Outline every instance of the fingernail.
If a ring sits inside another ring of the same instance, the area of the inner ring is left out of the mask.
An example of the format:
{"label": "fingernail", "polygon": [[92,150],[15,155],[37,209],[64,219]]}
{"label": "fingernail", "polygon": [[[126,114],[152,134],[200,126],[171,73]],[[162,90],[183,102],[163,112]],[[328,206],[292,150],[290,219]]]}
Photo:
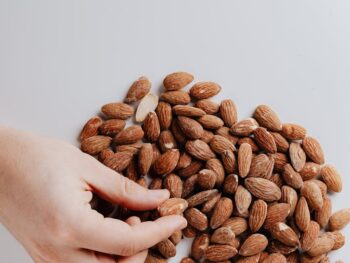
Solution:
{"label": "fingernail", "polygon": [[151,190],[153,195],[157,198],[161,199],[165,199],[169,198],[170,194],[168,190],[164,189],[160,190]]}
{"label": "fingernail", "polygon": [[180,224],[181,229],[185,228],[187,225],[187,220],[183,217],[179,217],[181,221],[181,226]]}

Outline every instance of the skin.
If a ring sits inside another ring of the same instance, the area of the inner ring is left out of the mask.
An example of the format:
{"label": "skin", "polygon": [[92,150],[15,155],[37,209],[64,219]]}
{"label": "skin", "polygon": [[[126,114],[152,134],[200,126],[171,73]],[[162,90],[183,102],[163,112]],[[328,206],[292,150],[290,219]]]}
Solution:
{"label": "skin", "polygon": [[169,216],[160,218],[152,222],[142,222],[136,217],[131,217],[125,222],[111,218],[106,218],[91,208],[90,202],[94,193],[111,202],[135,210],[145,210],[154,209],[165,200],[169,198],[169,192],[165,190],[149,190],[140,186],[101,164],[92,157],[83,153],[75,147],[64,142],[40,137],[0,126],[0,221],[24,247],[35,262],[83,262],[87,263],[100,262],[140,263],[144,262],[148,248],[167,238],[174,232],[187,226],[186,220],[180,216]]}

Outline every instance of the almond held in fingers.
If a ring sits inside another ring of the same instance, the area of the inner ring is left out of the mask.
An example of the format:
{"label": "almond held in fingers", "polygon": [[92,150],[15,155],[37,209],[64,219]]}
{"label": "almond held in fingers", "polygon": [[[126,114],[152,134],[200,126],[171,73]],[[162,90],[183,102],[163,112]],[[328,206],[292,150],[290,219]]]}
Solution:
{"label": "almond held in fingers", "polygon": [[279,131],[282,129],[282,125],[280,120],[278,116],[272,109],[272,108],[266,105],[259,105],[256,109],[254,113],[254,117],[258,122],[260,125],[272,131]]}
{"label": "almond held in fingers", "polygon": [[194,78],[192,74],[185,72],[175,72],[166,76],[164,80],[163,81],[164,88],[168,91],[172,91],[179,90],[183,88],[187,85],[192,82]]}
{"label": "almond held in fingers", "polygon": [[162,203],[158,208],[158,213],[159,211],[160,216],[176,215],[180,215],[187,209],[188,205],[187,201],[183,199],[179,198],[170,198]]}

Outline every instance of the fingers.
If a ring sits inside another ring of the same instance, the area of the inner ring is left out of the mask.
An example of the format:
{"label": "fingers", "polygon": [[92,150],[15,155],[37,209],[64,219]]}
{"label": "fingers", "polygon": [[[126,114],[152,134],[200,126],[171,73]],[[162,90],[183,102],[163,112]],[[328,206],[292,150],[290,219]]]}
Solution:
{"label": "fingers", "polygon": [[156,208],[162,202],[169,198],[169,192],[166,190],[150,190],[143,187],[123,176],[106,167],[98,163],[96,169],[84,176],[90,186],[94,189],[92,190],[103,198],[113,203],[116,203],[134,210],[147,210]]}
{"label": "fingers", "polygon": [[77,246],[84,248],[109,254],[124,256],[131,256],[150,247],[167,238],[176,231],[182,229],[187,225],[187,221],[182,216],[169,216],[160,218],[153,222],[145,222],[131,226],[126,223],[116,219],[101,217],[97,212],[95,213],[91,212],[89,216],[84,217],[84,223],[80,224],[77,243]]}

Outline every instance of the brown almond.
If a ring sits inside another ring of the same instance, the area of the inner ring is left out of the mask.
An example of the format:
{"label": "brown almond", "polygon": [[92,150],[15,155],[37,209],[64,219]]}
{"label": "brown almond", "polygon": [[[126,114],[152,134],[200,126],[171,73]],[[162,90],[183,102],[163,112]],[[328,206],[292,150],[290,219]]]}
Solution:
{"label": "brown almond", "polygon": [[187,142],[185,146],[187,152],[194,157],[200,160],[208,160],[212,158],[215,158],[215,154],[208,145],[208,144],[203,141],[196,139],[198,140],[188,141]]}
{"label": "brown almond", "polygon": [[161,93],[160,98],[161,100],[169,103],[173,105],[185,105],[189,103],[190,103],[191,99],[189,94],[187,93],[189,92],[182,91],[178,90],[180,91],[170,91]]}
{"label": "brown almond", "polygon": [[104,160],[103,164],[112,169],[118,172],[120,172],[126,169],[130,163],[132,159],[132,154],[128,152],[117,152]]}
{"label": "brown almond", "polygon": [[126,97],[124,101],[127,103],[132,103],[141,100],[145,95],[149,93],[151,87],[151,83],[146,76],[142,76],[136,80],[131,86],[128,91]]}
{"label": "brown almond", "polygon": [[278,152],[274,154],[270,154],[270,157],[272,157],[274,161],[274,171],[278,172],[282,172],[284,171],[284,167],[288,162],[289,164],[289,159],[285,153],[282,153]]}
{"label": "brown almond", "polygon": [[182,169],[187,167],[191,164],[192,160],[192,157],[186,152],[182,152],[184,153],[181,153],[176,169]]}
{"label": "brown almond", "polygon": [[276,153],[277,151],[277,147],[273,137],[265,128],[259,127],[253,131],[254,137],[254,139],[259,146],[264,150],[269,153]]}
{"label": "brown almond", "polygon": [[314,209],[317,211],[321,210],[323,206],[323,198],[322,193],[318,185],[312,181],[305,181],[303,186],[301,189],[301,195],[305,197],[307,201],[310,208]]}
{"label": "brown almond", "polygon": [[174,257],[176,254],[176,248],[174,244],[168,239],[164,240],[157,244],[157,248],[160,253],[161,254],[166,258]]}
{"label": "brown almond", "polygon": [[184,168],[178,171],[178,175],[182,177],[182,178],[186,178],[195,174],[202,168],[203,164],[203,163],[198,160],[192,160],[191,164]]}
{"label": "brown almond", "polygon": [[153,178],[149,186],[149,189],[153,190],[157,190],[162,189],[163,182],[162,178]]}
{"label": "brown almond", "polygon": [[181,116],[179,116],[178,119],[178,124],[184,134],[191,139],[198,139],[202,137],[203,133],[203,128],[201,124],[195,120],[187,117]]}
{"label": "brown almond", "polygon": [[249,223],[250,229],[253,233],[258,231],[261,228],[265,221],[267,214],[267,205],[265,201],[261,200],[258,200],[254,202],[251,208],[249,219]]}
{"label": "brown almond", "polygon": [[315,220],[321,227],[321,228],[325,228],[327,226],[330,216],[331,218],[332,212],[332,204],[331,200],[327,197],[325,197],[323,201],[323,206],[321,210],[315,211],[315,216],[314,214]]}
{"label": "brown almond", "polygon": [[221,154],[226,151],[236,151],[236,149],[233,143],[232,143],[226,138],[222,136],[218,135],[214,135],[210,142],[210,146],[212,150],[218,154]]}
{"label": "brown almond", "polygon": [[97,135],[95,136],[89,137],[83,140],[81,144],[81,149],[82,151],[91,155],[96,155],[103,150],[108,148],[112,140],[111,138],[107,136]]}
{"label": "brown almond", "polygon": [[332,231],[340,230],[344,228],[350,221],[350,208],[344,208],[346,209],[342,209],[336,212],[330,217],[329,222],[329,229]]}
{"label": "brown almond", "polygon": [[299,229],[304,232],[305,231],[308,229],[310,222],[310,212],[306,199],[303,197],[301,197],[298,202],[295,211],[295,222]]}
{"label": "brown almond", "polygon": [[149,143],[144,143],[140,149],[138,157],[138,167],[141,175],[147,175],[150,168],[152,164],[153,156],[153,148],[151,144]]}
{"label": "brown almond", "polygon": [[246,217],[248,217],[249,213],[249,208],[250,206],[252,201],[252,197],[249,191],[242,186],[240,185],[239,184],[235,193],[235,207],[237,212],[239,216]]}
{"label": "brown almond", "polygon": [[254,117],[258,122],[260,125],[272,131],[279,131],[282,129],[282,125],[280,120],[278,116],[273,110],[272,108],[266,105],[259,105],[256,109],[254,113]]}
{"label": "brown almond", "polygon": [[169,174],[164,178],[163,183],[163,185],[165,189],[169,190],[171,199],[172,198],[180,198],[182,197],[183,189],[183,183],[181,179],[178,175],[174,174]]}
{"label": "brown almond", "polygon": [[302,170],[299,172],[304,181],[312,179],[316,177],[320,174],[321,170],[321,166],[320,165],[313,162],[306,162]]}
{"label": "brown almond", "polygon": [[216,189],[211,189],[213,190],[208,190],[197,193],[198,194],[193,195],[187,199],[187,200],[189,207],[193,207],[201,204],[209,200],[213,197],[218,193],[218,190]]}
{"label": "brown almond", "polygon": [[290,227],[286,224],[282,222],[279,222],[270,228],[270,232],[274,238],[278,240],[284,244],[290,246],[297,246],[299,245],[299,241],[298,237],[291,227]]}
{"label": "brown almond", "polygon": [[158,140],[160,133],[160,126],[158,118],[155,112],[150,112],[145,119],[142,128],[143,128],[145,137],[151,142],[155,142]]}
{"label": "brown almond", "polygon": [[216,181],[216,174],[214,171],[207,169],[202,169],[198,174],[198,185],[202,188],[200,189],[206,190],[214,188]]}
{"label": "brown almond", "polygon": [[219,201],[221,197],[221,193],[218,193],[215,195],[210,199],[203,204],[202,207],[201,211],[204,213],[208,213],[211,212],[216,205],[218,201]]}
{"label": "brown almond", "polygon": [[256,121],[256,120],[252,118],[247,118],[249,119],[245,119],[238,122],[233,125],[232,126],[230,130],[232,134],[234,134],[238,136],[250,136],[255,129],[259,127],[259,125]]}
{"label": "brown almond", "polygon": [[215,158],[208,160],[205,165],[206,169],[208,169],[214,171],[216,174],[216,184],[217,186],[221,186],[223,184],[225,177],[225,171],[223,166],[220,160]]}
{"label": "brown almond", "polygon": [[299,143],[292,142],[290,145],[289,150],[289,154],[293,168],[298,172],[300,172],[304,166],[306,162],[306,156],[304,151]]}
{"label": "brown almond", "polygon": [[161,102],[163,101],[159,102],[157,107],[156,110],[156,114],[157,114],[161,130],[166,130],[170,128],[172,121],[172,109],[170,104],[165,102]]}
{"label": "brown almond", "polygon": [[179,159],[180,154],[179,151],[180,150],[174,149],[168,151],[163,154],[154,162],[153,167],[154,171],[158,174],[162,175],[163,174],[168,174],[172,172],[175,168]]}
{"label": "brown almond", "polygon": [[249,143],[242,143],[244,144],[240,145],[238,152],[238,165],[239,175],[243,178],[245,178],[248,174],[250,170],[252,159],[252,149]]}
{"label": "brown almond", "polygon": [[203,231],[207,229],[208,227],[208,220],[206,215],[196,208],[188,208],[184,213],[184,215],[190,225],[196,229],[200,231]]}
{"label": "brown almond", "polygon": [[287,203],[290,205],[290,209],[289,216],[293,216],[298,200],[298,194],[295,189],[289,186],[284,185],[283,187],[282,185],[281,192],[282,190],[281,202]]}
{"label": "brown almond", "polygon": [[211,141],[214,136],[214,133],[212,131],[204,130],[203,129],[203,133],[200,139],[205,142],[208,143]]}
{"label": "brown almond", "polygon": [[207,99],[201,99],[203,100],[199,100],[195,103],[195,107],[199,108],[206,112],[208,114],[214,114],[218,112],[219,110],[219,105],[215,102],[211,100]]}
{"label": "brown almond", "polygon": [[320,226],[314,221],[310,221],[310,223],[308,227],[304,232],[301,237],[300,242],[301,240],[301,248],[305,251],[307,251],[311,249],[314,245],[320,233]]}
{"label": "brown almond", "polygon": [[216,130],[215,129],[215,134],[218,135],[222,136],[229,140],[231,143],[235,145],[238,141],[239,138],[231,133],[229,128],[225,126],[224,126],[220,128]]}
{"label": "brown almond", "polygon": [[210,220],[210,227],[213,229],[215,229],[221,226],[231,215],[233,211],[233,204],[231,199],[224,197],[222,197],[217,203],[213,211],[213,212],[212,216]]}
{"label": "brown almond", "polygon": [[258,146],[252,138],[248,137],[241,137],[243,138],[239,138],[237,142],[239,146],[240,145],[244,143],[249,143],[251,145],[253,152],[256,152],[261,151],[260,147]]}
{"label": "brown almond", "polygon": [[113,150],[112,150],[108,148],[106,149],[105,149],[100,152],[98,157],[99,161],[101,161],[103,163],[105,159],[106,159],[114,154]]}
{"label": "brown almond", "polygon": [[309,255],[314,257],[326,254],[331,251],[333,247],[335,242],[330,236],[326,235],[321,235],[323,236],[318,237],[313,245],[307,252]]}
{"label": "brown almond", "polygon": [[307,156],[314,162],[321,165],[324,164],[325,160],[324,153],[322,148],[320,144],[315,138],[307,136],[307,137],[304,138],[303,143],[302,141],[303,148]]}
{"label": "brown almond", "polygon": [[334,232],[326,232],[325,235],[326,235],[332,239],[334,240],[334,244],[332,250],[337,250],[344,246],[345,244],[345,237],[341,232],[337,231],[332,231]]}
{"label": "brown almond", "polygon": [[234,217],[227,219],[223,224],[222,226],[231,228],[237,237],[248,229],[248,223],[246,219],[239,217]]}
{"label": "brown almond", "polygon": [[265,154],[258,154],[260,155],[255,155],[252,159],[249,172],[248,177],[259,177],[263,178],[268,179],[271,177],[274,165],[274,159],[270,157],[269,157]]}
{"label": "brown almond", "polygon": [[289,143],[280,133],[276,132],[271,132],[271,134],[273,137],[275,141],[277,147],[277,151],[285,153],[288,151],[289,147]]}
{"label": "brown almond", "polygon": [[249,191],[256,197],[265,201],[269,202],[279,200],[281,197],[281,191],[279,187],[274,183],[266,179],[262,178],[256,178],[252,177],[250,178],[246,178],[244,184],[248,190]]}
{"label": "brown almond", "polygon": [[252,234],[244,241],[240,248],[239,253],[240,255],[245,256],[252,256],[261,252],[265,250],[268,244],[268,240],[264,235],[260,234]]}
{"label": "brown almond", "polygon": [[282,132],[281,132],[284,137],[291,140],[303,140],[305,137],[307,132],[305,128],[297,124],[288,123],[284,123],[282,126]]}
{"label": "brown almond", "polygon": [[193,192],[197,184],[198,180],[198,176],[196,173],[185,180],[183,184],[183,189],[182,198],[185,198]]}
{"label": "brown almond", "polygon": [[288,216],[290,212],[290,205],[286,203],[275,203],[277,204],[273,204],[268,207],[267,212],[266,218],[264,223],[264,227],[267,229],[271,229],[275,224],[280,222],[284,222]]}
{"label": "brown almond", "polygon": [[219,244],[230,245],[234,242],[235,236],[234,232],[228,227],[221,227],[217,229],[216,229],[212,235],[210,239],[211,243]]}
{"label": "brown almond", "polygon": [[174,120],[171,125],[171,129],[172,133],[176,140],[179,144],[185,144],[187,140],[187,139],[185,135],[182,131],[179,125],[177,120]]}
{"label": "brown almond", "polygon": [[335,167],[331,165],[326,165],[322,167],[321,171],[321,175],[322,179],[327,186],[327,187],[330,191],[337,192],[341,192],[342,190],[342,179],[339,173]]}
{"label": "brown almond", "polygon": [[223,261],[229,259],[233,257],[237,254],[237,249],[229,245],[210,245],[205,251],[205,257],[209,260],[214,262],[218,262]]}
{"label": "brown almond", "polygon": [[227,194],[234,194],[236,191],[238,186],[239,180],[237,175],[235,174],[228,174],[230,175],[226,176],[223,185],[223,192]]}
{"label": "brown almond", "polygon": [[284,168],[283,174],[283,178],[287,184],[295,189],[299,189],[303,186],[303,182],[302,178],[299,173],[296,172],[290,164],[286,164]]}
{"label": "brown almond", "polygon": [[192,82],[194,78],[192,74],[185,72],[175,72],[166,76],[164,80],[163,81],[164,88],[168,91],[172,91],[179,90],[183,88],[187,85]]}
{"label": "brown almond", "polygon": [[102,106],[101,110],[108,118],[119,119],[123,119],[123,120],[127,119],[133,115],[134,113],[134,109],[130,105],[123,103],[118,102],[114,103],[109,103]]}
{"label": "brown almond", "polygon": [[119,132],[125,128],[126,123],[124,120],[116,119],[111,119],[106,121],[99,126],[99,132],[104,135],[110,136],[114,136]]}
{"label": "brown almond", "polygon": [[114,142],[118,145],[132,144],[135,143],[143,138],[144,134],[144,132],[140,126],[135,125],[126,128],[118,133],[114,138]]}
{"label": "brown almond", "polygon": [[204,233],[198,236],[193,240],[191,248],[191,256],[196,260],[200,260],[204,255],[205,251],[209,245],[210,240],[209,239],[209,235]]}
{"label": "brown almond", "polygon": [[180,116],[193,117],[200,117],[206,114],[206,112],[199,108],[187,105],[177,105],[173,107],[173,111],[176,115]]}
{"label": "brown almond", "polygon": [[220,92],[221,88],[219,85],[213,82],[199,82],[195,84],[194,84],[190,90],[190,94],[192,98],[197,99],[207,99],[214,96]]}
{"label": "brown almond", "polygon": [[187,201],[183,199],[179,198],[170,198],[162,203],[158,208],[159,215],[161,216],[176,215],[180,215],[187,209],[188,205]]}
{"label": "brown almond", "polygon": [[231,150],[225,150],[221,155],[221,159],[226,172],[226,173],[230,174],[234,173],[236,166],[236,158],[234,154]]}
{"label": "brown almond", "polygon": [[96,116],[93,117],[87,121],[82,130],[79,137],[80,141],[82,141],[90,137],[98,135],[98,132],[99,128],[103,123],[102,119],[100,117]]}
{"label": "brown almond", "polygon": [[206,129],[213,130],[213,129],[215,130],[221,128],[224,124],[223,120],[218,117],[214,115],[211,115],[207,114],[198,118],[198,122]]}
{"label": "brown almond", "polygon": [[168,150],[178,148],[177,142],[176,141],[171,131],[169,130],[165,130],[161,132],[158,139],[158,143],[159,147],[162,152],[166,152]]}
{"label": "brown almond", "polygon": [[230,127],[236,123],[238,118],[237,115],[237,109],[235,103],[230,99],[226,99],[221,102],[220,109],[220,114],[226,126]]}

